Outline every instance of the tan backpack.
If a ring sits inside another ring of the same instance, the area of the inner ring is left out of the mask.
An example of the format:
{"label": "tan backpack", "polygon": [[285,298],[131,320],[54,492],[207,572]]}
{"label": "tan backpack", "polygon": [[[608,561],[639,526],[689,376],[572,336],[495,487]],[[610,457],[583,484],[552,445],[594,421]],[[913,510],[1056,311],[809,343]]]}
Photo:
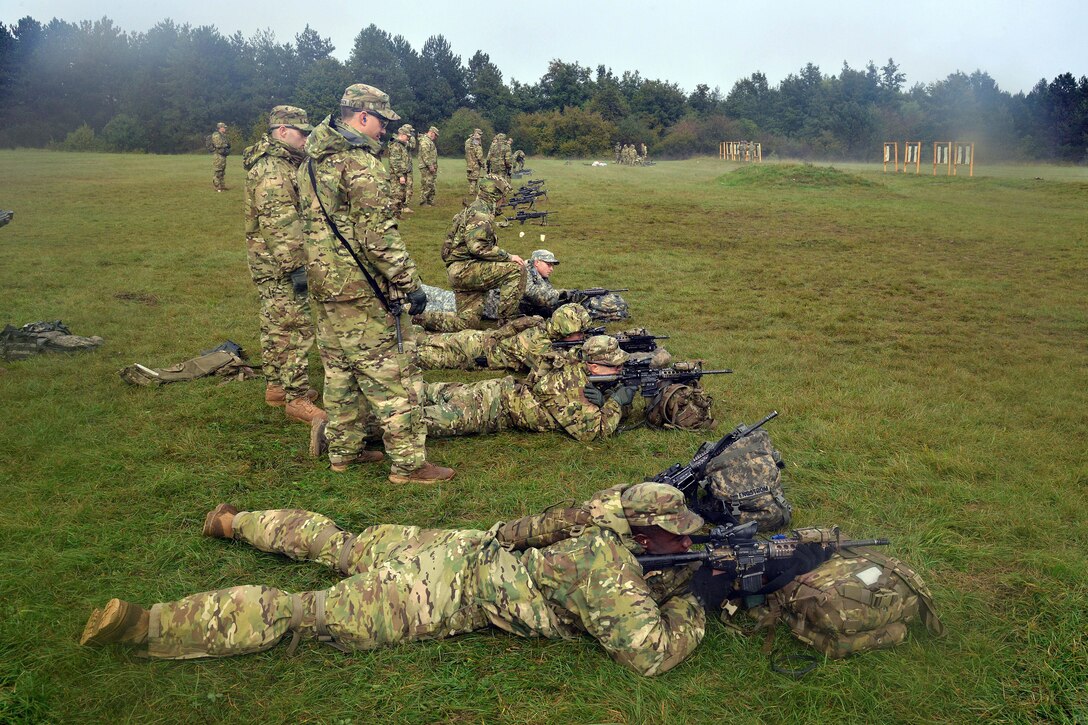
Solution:
{"label": "tan backpack", "polygon": [[702,503],[717,511],[718,517],[711,515],[711,520],[742,524],[755,521],[760,532],[772,531],[788,526],[792,516],[792,507],[785,497],[779,470],[784,467],[781,456],[773,446],[766,430],[757,430],[743,437],[707,465],[706,494]]}
{"label": "tan backpack", "polygon": [[693,431],[713,428],[716,424],[711,411],[714,398],[697,382],[692,384],[673,383],[665,387],[653,400],[646,412],[646,421],[652,427],[657,428],[686,430]]}

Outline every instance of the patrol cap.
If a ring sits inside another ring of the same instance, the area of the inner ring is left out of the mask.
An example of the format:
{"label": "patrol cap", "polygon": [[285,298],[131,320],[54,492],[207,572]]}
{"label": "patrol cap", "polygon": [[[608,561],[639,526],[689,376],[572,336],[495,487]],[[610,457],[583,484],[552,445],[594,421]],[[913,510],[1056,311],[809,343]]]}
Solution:
{"label": "patrol cap", "polygon": [[532,252],[531,257],[532,262],[537,260],[556,265],[560,262],[551,251],[544,249],[539,249]]}
{"label": "patrol cap", "polygon": [[357,109],[373,113],[388,121],[395,121],[401,118],[391,107],[388,94],[375,87],[364,84],[353,84],[346,89],[340,103],[342,107]]}
{"label": "patrol cap", "polygon": [[476,127],[473,131],[472,135],[475,136],[482,136],[482,129]]}
{"label": "patrol cap", "polygon": [[313,126],[309,124],[306,111],[297,107],[286,105],[278,105],[273,108],[269,115],[269,128],[275,128],[282,125],[293,128],[308,133],[313,130]]}
{"label": "patrol cap", "polygon": [[227,126],[228,125],[224,122],[221,121],[216,124],[217,128],[220,127],[226,128]]}
{"label": "patrol cap", "polygon": [[628,355],[620,349],[618,341],[613,337],[606,335],[596,335],[587,339],[582,349],[582,358],[585,363],[598,364],[614,367],[622,366],[628,359]]}
{"label": "patrol cap", "polygon": [[674,534],[683,535],[694,533],[700,529],[703,524],[703,519],[686,507],[684,494],[677,488],[668,484],[653,482],[644,482],[630,487],[621,494],[621,502],[626,519],[631,526],[657,526]]}
{"label": "patrol cap", "polygon": [[428,134],[433,132],[436,136],[440,135],[438,128],[432,125],[428,130]]}
{"label": "patrol cap", "polygon": [[402,134],[406,135],[411,136],[415,133],[414,127],[409,124],[403,124],[398,130],[398,134]]}

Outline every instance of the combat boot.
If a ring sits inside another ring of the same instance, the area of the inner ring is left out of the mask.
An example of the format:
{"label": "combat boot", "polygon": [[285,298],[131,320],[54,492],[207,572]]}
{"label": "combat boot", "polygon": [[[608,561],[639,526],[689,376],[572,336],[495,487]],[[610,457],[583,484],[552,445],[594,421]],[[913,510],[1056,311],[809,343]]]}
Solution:
{"label": "combat boot", "polygon": [[364,450],[349,459],[330,464],[330,471],[337,473],[343,473],[347,471],[350,466],[363,463],[375,463],[384,460],[384,454],[380,451]]}
{"label": "combat boot", "polygon": [[292,400],[285,405],[285,413],[288,418],[297,421],[312,424],[313,420],[320,418],[327,419],[327,415],[324,410],[318,407],[307,397],[300,397]]}
{"label": "combat boot", "polygon": [[429,462],[425,462],[420,468],[407,474],[403,474],[391,473],[388,478],[390,482],[399,484],[406,483],[427,483],[445,481],[452,479],[455,475],[454,469],[435,465]]}
{"label": "combat boot", "polygon": [[90,616],[80,639],[80,645],[96,645],[114,643],[143,644],[147,642],[150,617],[150,612],[138,606],[114,597],[103,608],[94,610]]}
{"label": "combat boot", "polygon": [[[266,387],[265,402],[269,405],[275,407],[282,407],[286,405],[286,391],[282,386],[274,385],[270,385]],[[313,388],[308,388],[303,396],[311,401],[316,401],[320,395],[319,391]]]}
{"label": "combat boot", "polygon": [[202,531],[203,536],[214,538],[233,539],[233,534],[232,524],[234,516],[239,512],[238,508],[230,504],[222,503],[207,513]]}

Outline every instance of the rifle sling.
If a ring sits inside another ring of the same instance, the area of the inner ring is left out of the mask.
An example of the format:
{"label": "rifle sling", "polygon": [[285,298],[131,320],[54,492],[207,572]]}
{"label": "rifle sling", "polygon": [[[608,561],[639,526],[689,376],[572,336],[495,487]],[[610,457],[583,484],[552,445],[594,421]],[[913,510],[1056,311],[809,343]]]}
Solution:
{"label": "rifle sling", "polygon": [[386,312],[395,318],[399,317],[400,305],[398,304],[395,312],[390,301],[383,292],[358,255],[341,233],[336,224],[328,214],[320,198],[315,174],[313,168],[312,157],[307,157],[307,168],[317,203],[327,224],[335,236],[350,255],[365,278],[375,295]]}

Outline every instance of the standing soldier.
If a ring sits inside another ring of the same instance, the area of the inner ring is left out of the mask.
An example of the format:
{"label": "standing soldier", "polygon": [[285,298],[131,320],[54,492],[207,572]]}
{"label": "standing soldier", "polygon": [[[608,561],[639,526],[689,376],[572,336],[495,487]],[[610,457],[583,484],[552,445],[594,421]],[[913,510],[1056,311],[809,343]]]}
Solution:
{"label": "standing soldier", "polygon": [[272,109],[269,118],[269,132],[243,153],[243,164],[246,171],[246,234],[249,266],[259,294],[263,374],[267,382],[265,400],[270,406],[284,406],[288,418],[309,423],[326,414],[312,402],[319,394],[308,385],[307,356],[314,343],[314,330],[306,300],[307,289],[302,225],[298,210],[297,170],[305,155],[303,149],[311,127],[304,109],[283,105]]}
{"label": "standing soldier", "polygon": [[478,181],[485,164],[485,159],[482,147],[482,130],[477,127],[466,141],[464,146],[469,188],[469,199],[475,199],[478,192]]}
{"label": "standing soldier", "polygon": [[502,150],[500,158],[500,165],[499,174],[509,183],[512,177],[513,163],[512,137],[508,136],[504,138]]}
{"label": "standing soldier", "polygon": [[642,160],[644,164],[648,159],[648,150],[647,146],[644,142],[640,144]]}
{"label": "standing soldier", "polygon": [[426,134],[419,138],[419,153],[421,184],[421,193],[420,206],[434,206],[433,200],[435,195],[435,182],[437,173],[438,155],[435,143],[439,135],[439,131],[435,126],[431,126]]}
{"label": "standing soldier", "polygon": [[391,175],[393,176],[393,195],[397,216],[414,213],[407,206],[411,199],[412,193],[412,162],[409,144],[411,140],[412,127],[406,124],[401,126],[396,135],[388,145],[387,150]]}
{"label": "standing soldier", "polygon": [[341,101],[340,118],[328,117],[312,131],[305,148],[308,158],[299,171],[301,212],[304,223],[310,296],[315,302],[320,347],[325,370],[324,402],[328,415],[329,458],[333,472],[345,472],[350,464],[381,460],[381,452],[365,450],[365,432],[358,423],[363,410],[369,409],[377,419],[392,466],[389,480],[394,483],[444,481],[454,477],[454,470],[426,462],[426,430],[420,407],[421,377],[417,366],[410,325],[399,326],[400,302],[409,301],[409,315],[423,312],[427,300],[414,264],[397,230],[389,177],[378,157],[386,125],[401,118],[392,110],[387,93],[366,84],[348,86]]}
{"label": "standing soldier", "polygon": [[622,148],[620,142],[617,141],[614,145],[615,163],[618,164],[621,162],[621,154]]}
{"label": "standing soldier", "polygon": [[227,125],[223,122],[218,122],[216,131],[211,136],[211,144],[213,156],[213,186],[218,193],[226,189],[224,181],[226,162],[231,146],[227,136]]}
{"label": "standing soldier", "polygon": [[502,158],[505,140],[505,134],[499,132],[493,139],[486,156],[486,163],[485,167],[488,174],[495,175],[500,175],[502,167]]}
{"label": "standing soldier", "polygon": [[497,206],[510,189],[510,184],[500,177],[489,175],[479,182],[479,192],[476,200],[456,216],[442,249],[442,259],[446,265],[449,282],[455,294],[458,320],[464,328],[479,328],[488,289],[499,288],[500,299],[497,314],[500,326],[518,314],[518,307],[525,290],[526,280],[526,262],[520,257],[509,253],[498,246],[495,230],[495,215]]}

